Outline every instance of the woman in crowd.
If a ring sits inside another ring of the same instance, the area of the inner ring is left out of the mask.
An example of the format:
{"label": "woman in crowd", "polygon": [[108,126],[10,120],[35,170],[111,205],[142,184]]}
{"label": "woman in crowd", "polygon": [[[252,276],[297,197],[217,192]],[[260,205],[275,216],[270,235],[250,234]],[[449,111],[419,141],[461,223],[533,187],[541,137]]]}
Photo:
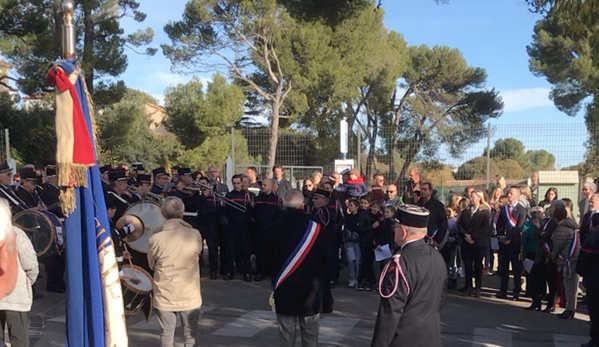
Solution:
{"label": "woman in crowd", "polygon": [[[540,232],[541,222],[545,214],[544,210],[538,206],[531,207],[530,213],[532,218],[531,218],[524,224],[522,241],[523,257],[534,262],[536,258],[536,254],[538,247],[538,236]],[[527,277],[526,284],[526,295],[530,297],[534,297],[534,273],[532,268]],[[533,305],[527,309],[530,309],[540,308],[541,303],[540,302],[533,302]]]}
{"label": "woman in crowd", "polygon": [[578,275],[575,270],[580,247],[580,242],[576,230],[578,226],[574,220],[568,217],[568,213],[567,208],[563,208],[557,207],[554,212],[554,217],[558,225],[551,238],[552,244],[551,259],[558,264],[558,272],[561,274],[563,287],[565,291],[567,307],[565,311],[557,317],[561,319],[566,319],[573,318],[577,303]]}
{"label": "woman in crowd", "polygon": [[[484,192],[479,189],[475,189],[471,196],[471,207],[464,213],[463,213],[458,224],[458,229],[463,236],[462,249],[462,255],[464,263],[466,275],[466,282],[463,290],[466,296],[470,296],[474,292],[476,298],[480,297],[482,285],[482,276],[483,258],[489,245],[490,237],[492,233],[491,218],[490,213],[491,209],[485,198]],[[475,290],[472,286],[473,277],[475,281]]]}
{"label": "woman in crowd", "polygon": [[314,171],[311,177],[315,187],[318,187],[322,178],[322,173],[319,171]]}
{"label": "woman in crowd", "polygon": [[544,199],[538,204],[547,212],[553,200],[558,199],[558,192],[556,188],[552,187],[550,187],[546,192]]}
{"label": "woman in crowd", "polygon": [[522,185],[520,191],[521,189],[521,197],[526,200],[529,206],[532,207],[537,205],[536,201],[533,199],[532,194],[531,188],[527,185]]}
{"label": "woman in crowd", "polygon": [[313,179],[309,178],[306,178],[303,182],[302,192],[304,196],[304,203],[307,204],[312,200],[314,190],[315,190],[316,186],[314,183]]}

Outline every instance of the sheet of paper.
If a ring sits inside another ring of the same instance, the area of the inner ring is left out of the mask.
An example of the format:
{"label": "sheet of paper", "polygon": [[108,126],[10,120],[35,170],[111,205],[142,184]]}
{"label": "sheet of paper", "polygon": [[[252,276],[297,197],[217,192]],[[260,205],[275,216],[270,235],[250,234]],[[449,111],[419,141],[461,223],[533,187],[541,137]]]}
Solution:
{"label": "sheet of paper", "polygon": [[386,244],[381,246],[381,251],[376,248],[374,249],[375,257],[376,261],[380,261],[391,258],[392,254],[390,250],[389,244]]}
{"label": "sheet of paper", "polygon": [[347,254],[347,259],[348,261],[352,261],[356,260],[356,258],[355,249],[352,247],[348,247]]}
{"label": "sheet of paper", "polygon": [[534,264],[534,261],[530,259],[527,258],[523,260],[523,264],[524,268],[527,273],[530,273],[532,268]]}

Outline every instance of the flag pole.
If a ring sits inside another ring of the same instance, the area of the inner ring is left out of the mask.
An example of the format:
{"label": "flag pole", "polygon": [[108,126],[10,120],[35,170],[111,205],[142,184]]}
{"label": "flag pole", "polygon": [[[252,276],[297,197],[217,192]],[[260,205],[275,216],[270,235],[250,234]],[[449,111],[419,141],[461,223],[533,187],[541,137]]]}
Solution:
{"label": "flag pole", "polygon": [[73,17],[74,11],[74,5],[72,0],[64,0],[62,3],[63,14],[62,37],[62,51],[64,59],[73,58],[75,57],[75,29]]}

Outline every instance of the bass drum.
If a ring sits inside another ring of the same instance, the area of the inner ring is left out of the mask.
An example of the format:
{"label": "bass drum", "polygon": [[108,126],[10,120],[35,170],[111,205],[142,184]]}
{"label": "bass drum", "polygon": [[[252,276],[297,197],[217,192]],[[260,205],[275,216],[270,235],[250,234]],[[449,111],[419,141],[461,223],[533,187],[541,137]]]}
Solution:
{"label": "bass drum", "polygon": [[147,253],[149,245],[149,240],[152,235],[166,220],[162,214],[160,205],[153,202],[140,201],[133,204],[125,211],[123,216],[117,221],[116,226],[120,233],[123,237],[123,241],[132,249],[141,253]]}
{"label": "bass drum", "polygon": [[125,311],[126,314],[135,314],[140,310],[147,300],[149,300],[153,285],[153,281],[150,275],[145,270],[138,266],[134,265],[123,265],[120,274],[121,281],[123,292],[123,299]]}
{"label": "bass drum", "polygon": [[64,226],[56,215],[48,211],[42,210],[27,210],[18,213],[13,217],[12,222],[23,230],[30,239],[38,257],[50,256],[56,254],[62,254],[65,244]]}

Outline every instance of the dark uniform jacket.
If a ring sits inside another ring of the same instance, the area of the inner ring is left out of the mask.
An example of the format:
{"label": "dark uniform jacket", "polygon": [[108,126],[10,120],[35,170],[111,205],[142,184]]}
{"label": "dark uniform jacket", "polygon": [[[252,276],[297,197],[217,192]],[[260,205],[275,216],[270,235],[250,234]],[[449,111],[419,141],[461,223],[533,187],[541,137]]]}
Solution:
{"label": "dark uniform jacket", "polygon": [[431,238],[440,245],[444,239],[447,232],[447,219],[446,215],[445,206],[440,201],[433,197],[425,203],[423,199],[419,200],[417,205],[426,208],[430,213],[428,220],[428,224],[427,228],[428,232],[428,237]]}
{"label": "dark uniform jacket", "polygon": [[[522,230],[527,218],[527,210],[520,203],[516,203],[515,207],[512,208],[511,214],[517,223],[513,228],[508,221],[509,217],[506,211],[506,207],[501,208],[499,217],[497,223],[497,236],[505,236],[506,240],[510,240],[509,244],[504,244],[500,242],[500,251],[513,252],[520,252],[520,248],[522,243]],[[509,209],[511,205],[507,205]]]}
{"label": "dark uniform jacket", "polygon": [[46,182],[43,187],[43,191],[40,195],[40,197],[43,202],[48,208],[48,210],[54,214],[59,217],[63,217],[62,211],[60,206],[60,202],[59,198],[60,194],[60,189],[55,185],[49,182]]}
{"label": "dark uniform jacket", "polygon": [[[274,294],[276,313],[291,316],[310,316],[321,312],[323,288],[326,268],[326,243],[322,228],[312,247],[298,268],[275,290]],[[268,235],[267,240],[266,264],[271,264],[270,271],[273,281],[281,271],[286,261],[298,245],[305,233],[310,219],[302,210],[288,209],[282,213],[281,218],[266,229]]]}
{"label": "dark uniform jacket", "polygon": [[124,195],[119,195],[115,192],[113,190],[109,189],[106,193],[105,197],[107,206],[116,206],[115,216],[114,214],[113,222],[116,223],[124,213],[131,203],[135,202],[136,198],[135,196],[131,197]]}
{"label": "dark uniform jacket", "polygon": [[[418,240],[407,244],[395,254],[401,254],[399,261],[410,290],[409,294],[405,282],[400,278],[397,290],[389,299],[381,298],[371,346],[376,347],[390,346],[397,347],[405,347],[419,346],[434,347],[441,346],[440,311],[445,301],[447,285],[447,272],[445,263],[440,253],[434,248],[426,244],[424,240]],[[395,266],[392,262],[382,284],[382,293],[388,295],[393,291],[395,276]]]}
{"label": "dark uniform jacket", "polygon": [[35,193],[30,193],[25,190],[26,189],[19,185],[16,191],[16,194],[20,200],[21,199],[25,204],[27,209],[28,208],[34,208],[38,207],[41,201],[36,191],[33,192]]}
{"label": "dark uniform jacket", "polygon": [[233,191],[228,193],[227,192],[226,197],[239,205],[244,206],[246,210],[242,212],[228,203],[225,204],[224,211],[227,218],[227,228],[242,228],[247,229],[249,228],[249,224],[253,214],[252,208],[254,203],[253,200],[253,195],[246,190],[237,191]]}
{"label": "dark uniform jacket", "polygon": [[260,231],[265,229],[269,225],[274,222],[278,220],[281,212],[281,205],[280,201],[279,196],[273,193],[266,195],[261,192],[255,199],[254,217],[255,225],[255,230]]}
{"label": "dark uniform jacket", "polygon": [[0,197],[4,198],[8,201],[12,211],[13,215],[19,212],[28,208],[23,201],[19,198],[15,192],[12,187],[0,184]]}
{"label": "dark uniform jacket", "polygon": [[151,187],[151,191],[150,192],[154,194],[163,195],[165,194],[164,189],[165,188],[161,187],[155,183],[153,183]]}

